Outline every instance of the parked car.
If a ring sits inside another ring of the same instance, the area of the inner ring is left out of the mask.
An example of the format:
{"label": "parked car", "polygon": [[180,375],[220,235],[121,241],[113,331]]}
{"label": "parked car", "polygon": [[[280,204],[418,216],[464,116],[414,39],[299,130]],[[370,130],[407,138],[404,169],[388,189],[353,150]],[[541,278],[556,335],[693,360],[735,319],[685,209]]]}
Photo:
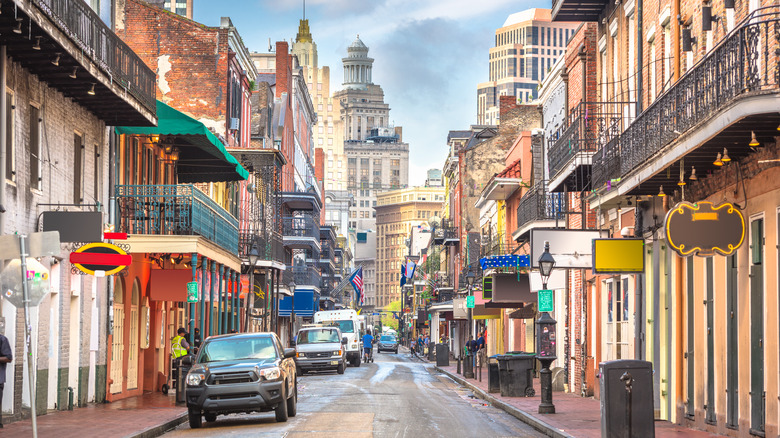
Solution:
{"label": "parked car", "polygon": [[190,428],[200,428],[203,416],[207,422],[216,421],[217,416],[233,413],[263,412],[274,410],[277,421],[283,422],[297,414],[297,392],[296,369],[294,360],[295,350],[291,348],[285,349],[276,333],[245,333],[209,337],[202,345],[186,378],[186,398]]}
{"label": "parked car", "polygon": [[295,361],[298,368],[298,374],[302,375],[309,371],[336,370],[338,374],[343,374],[347,365],[346,358],[346,348],[347,338],[342,336],[341,331],[336,327],[312,327],[300,329],[296,337],[296,354]]}
{"label": "parked car", "polygon": [[377,343],[377,350],[380,354],[383,351],[392,351],[397,354],[398,352],[398,342],[395,336],[390,335],[386,334],[383,334]]}

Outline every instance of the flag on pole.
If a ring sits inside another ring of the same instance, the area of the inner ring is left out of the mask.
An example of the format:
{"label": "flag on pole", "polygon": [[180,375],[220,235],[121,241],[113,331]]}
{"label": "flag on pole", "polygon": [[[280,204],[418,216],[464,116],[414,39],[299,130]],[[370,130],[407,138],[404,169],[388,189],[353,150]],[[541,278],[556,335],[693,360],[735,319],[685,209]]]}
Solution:
{"label": "flag on pole", "polygon": [[401,267],[401,271],[400,286],[402,287],[405,285],[407,277],[406,276],[406,268],[404,264],[402,262]]}
{"label": "flag on pole", "polygon": [[361,265],[352,275],[350,279],[350,282],[355,290],[359,305],[363,306],[364,302],[364,296],[363,289],[364,291],[363,280],[363,269]]}
{"label": "flag on pole", "polygon": [[413,278],[416,267],[416,266],[415,262],[410,260],[407,264],[406,269],[406,276],[409,280]]}

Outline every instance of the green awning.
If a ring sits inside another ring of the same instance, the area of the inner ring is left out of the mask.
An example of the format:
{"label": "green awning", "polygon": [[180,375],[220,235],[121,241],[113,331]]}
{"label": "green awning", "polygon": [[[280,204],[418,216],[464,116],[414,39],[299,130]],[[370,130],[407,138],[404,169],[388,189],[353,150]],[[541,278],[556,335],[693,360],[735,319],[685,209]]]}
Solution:
{"label": "green awning", "polygon": [[136,135],[162,135],[175,136],[175,146],[180,150],[179,159],[176,168],[177,177],[180,183],[232,181],[244,180],[248,178],[248,172],[225,148],[223,144],[204,124],[158,100],[157,105],[158,126],[154,127],[115,127],[117,134]]}

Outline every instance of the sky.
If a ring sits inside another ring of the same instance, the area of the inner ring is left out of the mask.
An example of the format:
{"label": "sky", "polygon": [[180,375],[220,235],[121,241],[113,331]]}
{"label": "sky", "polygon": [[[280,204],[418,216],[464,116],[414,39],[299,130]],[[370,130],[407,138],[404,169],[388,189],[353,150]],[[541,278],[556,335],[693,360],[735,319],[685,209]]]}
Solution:
{"label": "sky", "polygon": [[[410,146],[409,185],[423,185],[429,168],[442,168],[448,152],[446,138],[449,131],[466,129],[476,122],[476,94],[477,84],[488,80],[488,49],[494,45],[495,30],[501,27],[510,14],[534,7],[550,8],[550,1],[507,0],[306,0],[306,14],[312,35],[318,49],[318,67],[331,66],[331,91],[340,90],[343,73],[341,58],[346,57],[346,48],[358,35],[369,48],[369,56],[375,59],[372,80],[383,88],[386,102],[391,107],[390,118],[394,125],[403,127],[403,138]],[[303,11],[303,0],[194,0],[194,20],[209,26],[219,26],[221,16],[229,16],[250,51],[268,52],[268,41],[294,40]]]}

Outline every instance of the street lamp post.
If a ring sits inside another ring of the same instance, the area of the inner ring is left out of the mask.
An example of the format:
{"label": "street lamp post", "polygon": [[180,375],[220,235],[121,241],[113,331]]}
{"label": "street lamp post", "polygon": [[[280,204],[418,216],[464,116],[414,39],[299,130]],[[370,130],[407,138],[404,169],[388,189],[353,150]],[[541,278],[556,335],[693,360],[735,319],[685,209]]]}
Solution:
{"label": "street lamp post", "polygon": [[291,318],[291,330],[290,335],[295,337],[295,294],[296,284],[294,280],[289,283],[288,287],[292,296]]}
{"label": "street lamp post", "polygon": [[[555,408],[552,398],[552,377],[550,367],[551,363],[556,359],[555,353],[556,337],[556,322],[546,311],[541,313],[536,323],[537,358],[541,362],[542,368],[540,372],[541,396],[541,402],[538,408],[538,413],[555,413]],[[545,250],[539,259],[539,268],[542,279],[543,289],[547,290],[547,283],[555,264],[555,260],[549,252],[549,242],[545,241]]]}
{"label": "street lamp post", "polygon": [[[467,354],[464,363],[464,370],[463,374],[464,378],[474,378],[474,358]],[[471,296],[473,284],[475,280],[475,274],[469,265],[466,277],[467,282],[468,286],[468,296]],[[472,310],[469,306],[467,309],[467,330],[466,337],[470,336],[472,329]]]}
{"label": "street lamp post", "polygon": [[[249,301],[254,292],[254,272],[256,264],[259,259],[260,255],[259,251],[255,242],[253,242],[252,246],[247,256],[249,261],[250,269],[250,281],[249,290],[246,296],[247,303],[246,304],[246,312],[244,326],[245,330],[249,329],[248,328],[249,308]],[[238,300],[235,302],[239,302]]]}

